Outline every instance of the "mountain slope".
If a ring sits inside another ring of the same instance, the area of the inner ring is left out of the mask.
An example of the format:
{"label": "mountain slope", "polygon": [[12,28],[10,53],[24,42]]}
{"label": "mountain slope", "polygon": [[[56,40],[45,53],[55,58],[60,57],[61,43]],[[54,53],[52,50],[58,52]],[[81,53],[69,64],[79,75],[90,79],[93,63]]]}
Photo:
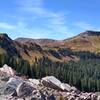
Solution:
{"label": "mountain slope", "polygon": [[9,38],[7,34],[0,34],[0,50],[1,52],[0,53],[4,52],[5,53],[9,53],[7,54],[12,55],[13,53],[13,57],[15,54],[15,56],[19,56],[19,52],[18,54],[16,47],[15,49],[15,44],[12,39]]}
{"label": "mountain slope", "polygon": [[50,46],[52,41],[53,42],[57,43],[57,41],[53,40],[47,40],[49,39],[41,40],[37,40],[27,39],[23,39],[13,40],[9,38],[7,34],[0,34],[0,50],[1,54],[5,53],[5,55],[12,56],[11,58],[13,57],[17,57],[19,58],[27,61],[31,64],[33,63],[35,59],[40,59],[46,57],[51,60],[55,62],[62,62],[64,60],[68,61],[70,60],[74,60],[74,58],[62,55],[58,50],[59,49],[55,50],[55,48],[49,48],[49,45],[45,50],[45,45],[48,45],[50,42]]}
{"label": "mountain slope", "polygon": [[92,31],[88,31],[81,33],[77,36],[68,40],[64,40],[64,46],[67,46],[73,50],[78,51],[88,51],[98,53],[100,52],[100,32]]}
{"label": "mountain slope", "polygon": [[98,53],[100,52],[100,32],[96,31],[85,31],[87,32],[83,32],[76,36],[69,39],[62,40],[58,41],[60,40],[45,39],[35,39],[21,38],[16,39],[15,41],[18,41],[24,43],[30,41],[34,43],[34,42],[40,45],[44,48],[56,48],[54,47],[63,48],[69,48],[76,51],[88,51]]}
{"label": "mountain slope", "polygon": [[[33,39],[23,38],[19,38],[14,41],[16,41],[20,43],[24,43],[25,44],[29,42],[39,44],[42,48],[44,50],[47,52],[49,51],[49,58],[55,59],[57,61],[67,61],[74,60],[70,58],[72,57],[70,56],[65,55],[63,56],[61,52],[59,52],[59,49],[61,50],[60,51],[65,52],[68,52],[68,49],[72,50],[73,52],[86,51],[90,52],[99,53],[100,51],[100,32],[96,31],[85,31],[87,32],[83,32],[76,36],[69,39],[61,40],[44,39]],[[78,57],[73,56],[76,57],[73,59],[77,58]],[[62,50],[60,49],[64,49],[65,50]]]}

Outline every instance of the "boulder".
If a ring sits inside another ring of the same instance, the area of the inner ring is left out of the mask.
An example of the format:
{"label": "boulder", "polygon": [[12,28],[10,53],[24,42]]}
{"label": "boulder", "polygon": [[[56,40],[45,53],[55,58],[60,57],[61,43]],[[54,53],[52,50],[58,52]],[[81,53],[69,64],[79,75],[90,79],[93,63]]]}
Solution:
{"label": "boulder", "polygon": [[13,77],[9,79],[9,80],[6,84],[4,89],[4,93],[5,95],[9,95],[10,94],[11,95],[16,94],[16,90],[19,84],[23,82],[23,80],[19,77],[15,76],[17,77]]}
{"label": "boulder", "polygon": [[70,91],[71,90],[71,86],[67,84],[63,83],[62,83],[57,79],[53,76],[49,76],[42,78],[42,84],[45,86],[55,89],[65,91]]}
{"label": "boulder", "polygon": [[42,80],[41,81],[44,86],[48,87],[59,90],[62,90],[60,86],[61,86],[61,82],[53,76],[49,76],[42,78]]}
{"label": "boulder", "polygon": [[31,95],[34,89],[35,90],[38,88],[34,86],[28,82],[23,81],[25,82],[20,83],[17,88],[16,90],[17,92],[17,96],[20,97],[26,97]]}
{"label": "boulder", "polygon": [[7,76],[14,76],[15,74],[15,72],[12,68],[5,64],[1,69],[0,67],[0,71],[6,73]]}

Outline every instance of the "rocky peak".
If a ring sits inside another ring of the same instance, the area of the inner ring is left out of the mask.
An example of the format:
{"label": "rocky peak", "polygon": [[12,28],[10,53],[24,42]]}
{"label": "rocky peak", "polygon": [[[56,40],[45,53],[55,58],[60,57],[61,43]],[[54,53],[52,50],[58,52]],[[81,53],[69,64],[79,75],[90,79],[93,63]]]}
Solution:
{"label": "rocky peak", "polygon": [[11,40],[6,33],[0,33],[0,42],[2,40],[11,41]]}
{"label": "rocky peak", "polygon": [[16,45],[12,39],[5,33],[0,33],[0,48],[4,49],[8,54],[14,56],[12,55],[16,55],[20,56],[16,48]]}
{"label": "rocky peak", "polygon": [[0,33],[0,37],[7,37],[9,36],[5,33]]}
{"label": "rocky peak", "polygon": [[9,44],[10,46],[13,42],[14,41],[10,38],[8,36],[6,33],[0,33],[0,46],[7,46]]}
{"label": "rocky peak", "polygon": [[100,31],[93,31],[89,30],[84,32],[83,32],[78,35],[82,36],[100,36]]}

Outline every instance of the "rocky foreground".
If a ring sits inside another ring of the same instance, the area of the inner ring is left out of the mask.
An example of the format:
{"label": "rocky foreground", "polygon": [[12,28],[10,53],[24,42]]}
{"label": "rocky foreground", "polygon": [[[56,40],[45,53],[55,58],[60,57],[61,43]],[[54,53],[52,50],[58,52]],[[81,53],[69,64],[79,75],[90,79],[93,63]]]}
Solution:
{"label": "rocky foreground", "polygon": [[69,85],[66,83],[61,83],[61,81],[60,81],[53,76],[48,76],[41,79],[40,80],[36,79],[28,79],[22,78],[16,75],[16,72],[10,67],[6,65],[5,65],[1,68],[0,69],[0,100],[100,100],[100,96],[95,93],[84,93],[80,91],[74,87]]}

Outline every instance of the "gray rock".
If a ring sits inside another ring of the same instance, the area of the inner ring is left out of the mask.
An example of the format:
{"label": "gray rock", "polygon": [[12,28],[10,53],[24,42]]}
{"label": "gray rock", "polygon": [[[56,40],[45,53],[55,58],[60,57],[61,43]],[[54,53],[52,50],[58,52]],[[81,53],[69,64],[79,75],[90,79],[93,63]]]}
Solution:
{"label": "gray rock", "polygon": [[50,87],[56,89],[62,89],[60,88],[61,82],[53,76],[48,76],[43,78],[42,78],[41,82],[42,82],[44,86]]}
{"label": "gray rock", "polygon": [[8,82],[6,84],[4,90],[4,94],[6,95],[10,94],[11,95],[15,95],[16,94],[16,90],[19,84],[23,82],[23,80],[21,78],[17,77],[12,77],[14,78],[10,78]]}
{"label": "gray rock", "polygon": [[[15,76],[9,79],[9,81],[6,83],[6,81],[0,81],[0,100],[100,100],[100,94],[97,94],[97,93],[87,93],[86,91],[85,93],[81,92],[77,89],[75,87],[71,87],[71,86],[65,83],[62,83],[57,79],[54,76],[47,76],[48,77],[42,78],[42,81],[41,82],[39,80],[33,79],[30,80],[30,79],[22,80],[22,78]],[[4,94],[1,93],[1,90],[4,90]],[[41,85],[39,85],[40,83]],[[42,84],[41,83],[42,82]],[[3,88],[5,88],[3,89]]]}
{"label": "gray rock", "polygon": [[31,86],[33,85],[28,82],[23,82],[19,84],[16,90],[17,91],[17,95],[20,97],[26,97],[31,95],[34,89],[35,90],[38,88]]}
{"label": "gray rock", "polygon": [[42,78],[42,81],[41,81],[43,85],[54,89],[65,91],[70,91],[71,89],[70,85],[63,83],[62,83],[57,79],[53,76],[49,76]]}
{"label": "gray rock", "polygon": [[15,76],[15,71],[9,66],[5,64],[1,69],[0,67],[0,71],[6,73],[7,76]]}

